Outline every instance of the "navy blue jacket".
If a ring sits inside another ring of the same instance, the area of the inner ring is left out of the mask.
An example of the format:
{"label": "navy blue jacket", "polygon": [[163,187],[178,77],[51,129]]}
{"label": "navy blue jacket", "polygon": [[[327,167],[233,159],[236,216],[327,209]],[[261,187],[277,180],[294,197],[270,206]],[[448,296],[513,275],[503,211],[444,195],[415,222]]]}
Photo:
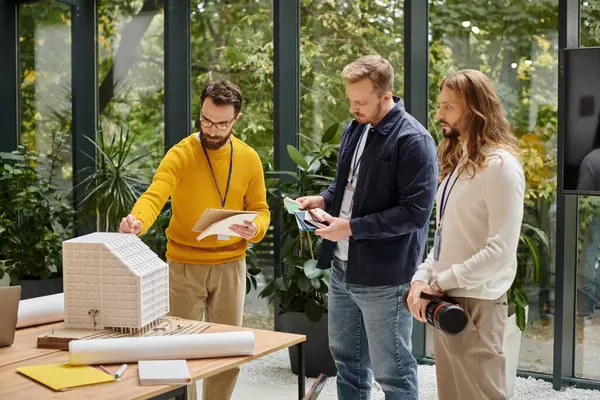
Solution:
{"label": "navy blue jacket", "polygon": [[[352,235],[349,239],[349,248],[346,283],[373,286],[398,285],[409,282],[421,261],[426,243],[430,219],[436,194],[438,174],[437,150],[433,139],[428,131],[413,117],[405,111],[402,101],[394,96],[396,105],[370,133],[363,152],[354,193],[352,212],[350,223]],[[353,120],[345,129],[342,137],[335,180],[321,195],[324,197],[327,211],[334,216],[339,216],[344,189],[347,184],[351,160],[365,126]],[[330,267],[336,243],[324,239],[318,262],[319,268],[325,269]]]}

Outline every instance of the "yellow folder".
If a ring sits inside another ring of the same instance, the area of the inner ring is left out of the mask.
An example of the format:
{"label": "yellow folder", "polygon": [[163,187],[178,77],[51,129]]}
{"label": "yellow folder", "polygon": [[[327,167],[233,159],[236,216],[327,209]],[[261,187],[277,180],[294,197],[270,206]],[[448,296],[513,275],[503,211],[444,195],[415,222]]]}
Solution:
{"label": "yellow folder", "polygon": [[62,390],[68,388],[93,384],[116,381],[115,377],[89,366],[72,366],[68,364],[50,364],[52,365],[30,366],[17,368],[17,371],[55,390]]}

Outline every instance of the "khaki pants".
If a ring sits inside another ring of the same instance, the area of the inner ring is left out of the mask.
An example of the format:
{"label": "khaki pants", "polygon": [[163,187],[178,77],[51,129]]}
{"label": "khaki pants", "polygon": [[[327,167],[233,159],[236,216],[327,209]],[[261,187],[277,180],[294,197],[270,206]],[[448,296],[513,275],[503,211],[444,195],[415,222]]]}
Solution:
{"label": "khaki pants", "polygon": [[505,361],[503,350],[503,343],[505,324],[507,317],[507,298],[504,294],[498,300],[485,300],[470,298],[456,298],[469,316],[469,323],[462,333],[454,336],[445,334],[438,329],[434,329],[434,347],[438,392],[438,400],[503,400],[507,398]]}
{"label": "khaki pants", "polygon": [[[242,326],[246,278],[246,261],[242,260],[213,265],[205,265],[185,264],[169,261],[170,297],[170,315],[192,320],[202,320],[204,315],[206,321],[222,324],[238,326]],[[231,398],[239,372],[238,367],[203,380],[203,400],[226,400]],[[194,382],[188,392],[188,399],[196,399],[196,386]]]}

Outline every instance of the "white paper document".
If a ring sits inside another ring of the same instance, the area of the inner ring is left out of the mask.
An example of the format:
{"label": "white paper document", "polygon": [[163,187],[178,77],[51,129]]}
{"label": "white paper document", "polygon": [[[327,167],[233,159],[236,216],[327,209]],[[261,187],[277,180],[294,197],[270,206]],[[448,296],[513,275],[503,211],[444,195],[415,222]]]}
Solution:
{"label": "white paper document", "polygon": [[64,294],[62,293],[52,295],[22,300],[19,303],[17,329],[37,325],[45,324],[64,320]]}
{"label": "white paper document", "polygon": [[142,360],[138,362],[138,368],[140,385],[161,385],[184,384],[190,383],[191,379],[186,360],[181,359],[179,360]]}
{"label": "white paper document", "polygon": [[192,231],[201,233],[195,238],[199,241],[211,235],[217,235],[223,239],[229,236],[234,236],[239,237],[241,236],[228,228],[232,225],[244,225],[244,221],[253,222],[259,214],[255,211],[240,211],[232,210],[206,209],[193,228]]}
{"label": "white paper document", "polygon": [[113,364],[135,362],[142,360],[161,360],[209,358],[252,355],[254,351],[254,331],[240,331],[238,332],[208,333],[184,335],[135,337],[107,339],[73,340],[69,342],[69,364],[76,365]]}

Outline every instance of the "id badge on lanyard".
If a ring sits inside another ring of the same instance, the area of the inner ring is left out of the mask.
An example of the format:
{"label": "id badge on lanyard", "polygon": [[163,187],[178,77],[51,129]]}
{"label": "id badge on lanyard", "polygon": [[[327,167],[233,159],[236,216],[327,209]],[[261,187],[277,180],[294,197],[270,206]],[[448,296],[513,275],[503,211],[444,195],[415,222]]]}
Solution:
{"label": "id badge on lanyard", "polygon": [[[364,146],[361,152],[361,147],[363,144],[363,138],[366,142],[367,135],[371,126],[370,124],[367,124],[360,137],[356,147],[354,153],[352,161],[352,173],[348,181],[346,186],[346,190],[353,192],[355,188],[357,177],[357,173],[362,160],[362,154],[364,150]],[[360,157],[357,155],[360,151]]]}
{"label": "id badge on lanyard", "polygon": [[447,180],[444,186],[440,206],[439,222],[434,236],[434,241],[433,256],[435,261],[439,261],[440,254],[442,242],[442,227],[443,217],[447,203],[449,197],[451,192],[459,177],[460,173],[455,177],[453,182],[448,191],[448,193],[446,196],[446,191],[448,188],[448,184],[456,168],[456,166],[452,171]]}
{"label": "id badge on lanyard", "polygon": [[436,231],[434,237],[434,259],[435,261],[439,261],[440,250],[441,246],[441,229],[436,229]]}

